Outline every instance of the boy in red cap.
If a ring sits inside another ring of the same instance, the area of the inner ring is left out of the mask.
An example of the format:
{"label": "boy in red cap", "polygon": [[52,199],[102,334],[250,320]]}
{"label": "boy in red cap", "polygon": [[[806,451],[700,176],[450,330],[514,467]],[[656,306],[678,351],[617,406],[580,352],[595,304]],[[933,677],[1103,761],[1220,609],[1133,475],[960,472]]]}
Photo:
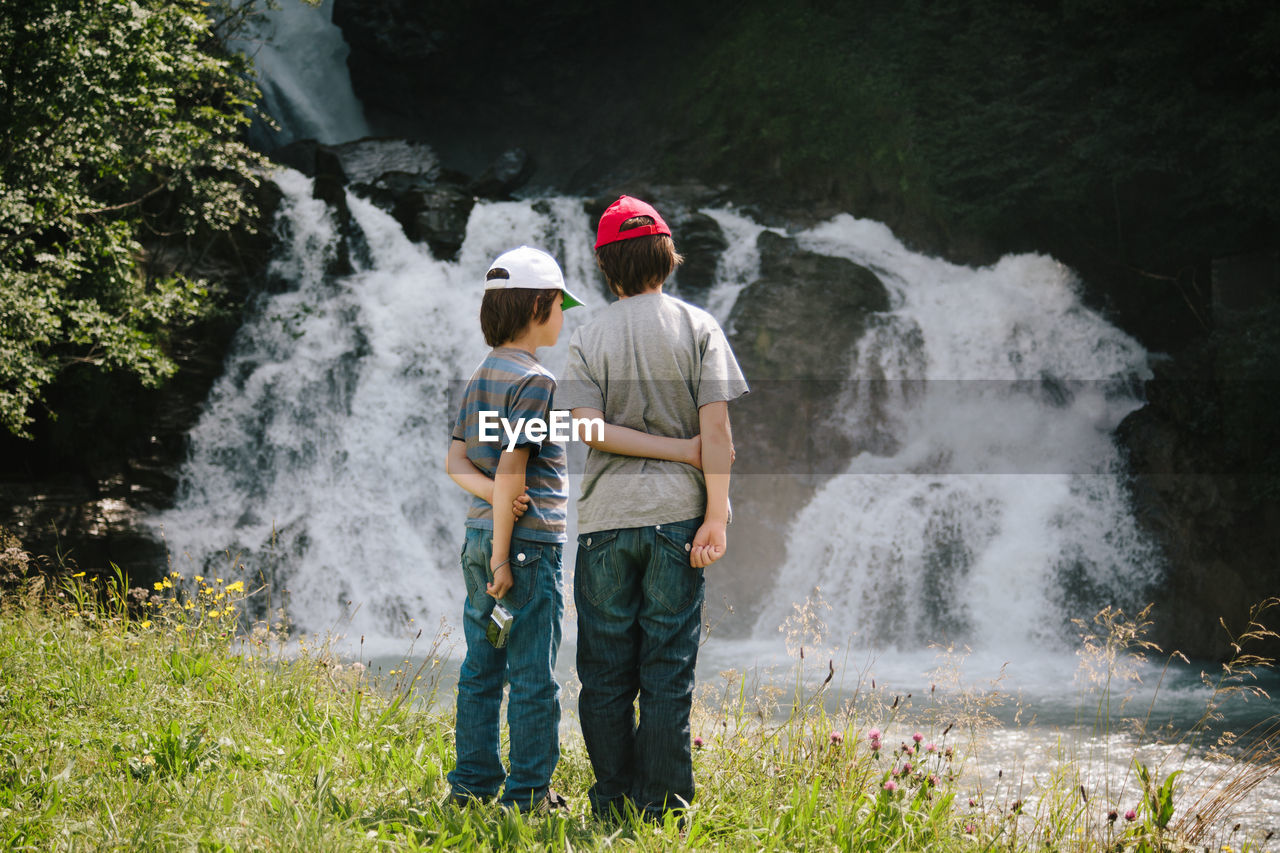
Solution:
{"label": "boy in red cap", "polygon": [[[704,594],[703,570],[724,555],[727,545],[729,471],[733,453],[727,403],[749,390],[723,332],[710,313],[663,293],[663,284],[681,261],[666,223],[651,204],[623,195],[601,216],[595,247],[598,264],[618,299],[573,333],[565,378],[556,401],[578,418],[600,417],[606,422],[603,439],[591,440],[578,507],[578,545],[575,582],[578,629],[577,670],[582,683],[578,712],[596,781],[588,793],[596,816],[624,813],[630,804],[651,820],[690,804],[694,796],[689,723]],[[701,437],[701,466],[650,458],[633,431],[677,438]],[[639,722],[633,708],[639,696]]]}

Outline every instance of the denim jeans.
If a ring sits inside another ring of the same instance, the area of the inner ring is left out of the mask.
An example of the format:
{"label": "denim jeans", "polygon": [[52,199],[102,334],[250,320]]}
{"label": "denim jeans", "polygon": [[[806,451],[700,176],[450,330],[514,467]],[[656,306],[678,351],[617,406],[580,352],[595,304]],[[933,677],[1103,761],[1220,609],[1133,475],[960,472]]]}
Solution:
{"label": "denim jeans", "polygon": [[[624,811],[628,803],[653,819],[693,801],[694,791],[689,723],[704,596],[703,570],[689,565],[690,548],[701,518],[668,524],[593,532],[579,536],[574,587],[578,618],[577,668],[582,684],[578,713],[596,781],[588,793],[594,813],[601,816]],[[639,695],[639,722],[633,705]]]}
{"label": "denim jeans", "polygon": [[[538,804],[546,792],[559,757],[560,687],[553,674],[559,647],[564,606],[561,588],[563,545],[513,538],[510,549],[514,585],[501,602],[514,616],[506,647],[497,649],[486,640],[485,627],[495,602],[486,592],[492,546],[492,531],[468,528],[461,557],[467,592],[463,615],[467,651],[458,682],[456,725],[457,765],[448,775],[454,798],[492,798],[504,787],[501,802],[523,809]],[[500,710],[504,681],[510,685],[507,719],[510,736],[510,773],[505,773],[500,756]]]}

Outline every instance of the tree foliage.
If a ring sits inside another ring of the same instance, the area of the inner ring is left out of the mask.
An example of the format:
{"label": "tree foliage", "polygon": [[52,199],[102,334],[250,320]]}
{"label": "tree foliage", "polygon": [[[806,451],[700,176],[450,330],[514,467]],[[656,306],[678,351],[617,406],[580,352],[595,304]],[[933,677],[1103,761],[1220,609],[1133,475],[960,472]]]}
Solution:
{"label": "tree foliage", "polygon": [[34,410],[45,403],[47,390],[70,365],[83,364],[136,376],[145,385],[158,385],[176,369],[165,349],[167,333],[199,317],[208,283],[184,275],[163,260],[164,248],[200,232],[230,230],[255,212],[248,194],[259,159],[241,140],[257,93],[244,58],[223,50],[222,31],[236,15],[211,18],[209,5],[199,0],[24,0],[0,4],[0,307],[0,423],[7,432],[28,436]]}
{"label": "tree foliage", "polygon": [[904,78],[922,124],[921,148],[950,211],[983,229],[1009,230],[1032,218],[1075,243],[1129,264],[1176,267],[1204,256],[1254,248],[1267,242],[1280,215],[1280,167],[1274,153],[1280,142],[1280,64],[1276,60],[1280,26],[1280,6],[1256,0],[1065,0],[1044,4],[911,0],[903,6],[912,28],[903,59]]}
{"label": "tree foliage", "polygon": [[1280,209],[1280,5],[1262,0],[1059,0],[1043,3],[958,0],[866,0],[856,3],[740,4],[726,17],[714,40],[681,71],[677,113],[691,132],[674,158],[673,172],[699,171],[736,184],[754,175],[772,181],[772,190],[812,197],[828,188],[863,215],[889,215],[878,195],[900,195],[914,211],[928,211],[944,226],[989,237],[999,250],[1036,248],[1169,275],[1211,257],[1272,246]]}

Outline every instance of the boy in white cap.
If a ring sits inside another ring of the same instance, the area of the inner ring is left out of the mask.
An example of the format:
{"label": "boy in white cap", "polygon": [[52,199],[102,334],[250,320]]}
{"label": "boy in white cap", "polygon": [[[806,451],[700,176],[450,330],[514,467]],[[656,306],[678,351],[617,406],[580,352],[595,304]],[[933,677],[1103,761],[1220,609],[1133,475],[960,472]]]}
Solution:
{"label": "boy in white cap", "polygon": [[[559,687],[553,672],[561,638],[563,545],[566,541],[567,475],[565,447],[544,432],[525,428],[512,435],[510,425],[551,422],[555,378],[536,358],[536,349],[555,345],[563,324],[563,310],[581,304],[566,288],[559,266],[549,254],[524,245],[499,256],[488,269],[480,314],[481,331],[492,349],[466,384],[454,423],[446,467],[452,479],[474,496],[466,521],[466,535],[461,560],[467,591],[463,617],[467,650],[459,677],[456,722],[457,765],[449,775],[452,801],[459,804],[501,795],[501,803],[523,810],[563,806],[563,800],[548,787],[558,759]],[[510,774],[504,771],[499,752],[499,713],[504,681],[509,681]],[[666,439],[655,445],[671,457],[697,461],[698,442]]]}
{"label": "boy in white cap", "polygon": [[[661,292],[664,283],[681,261],[666,223],[651,204],[623,195],[601,216],[595,245],[597,261],[618,300],[574,332],[558,402],[579,418],[602,417],[606,422],[603,440],[591,440],[578,508],[578,545],[575,580],[578,632],[579,717],[596,781],[589,793],[594,813],[605,818],[634,807],[651,820],[691,803],[694,793],[689,722],[704,595],[703,570],[726,553],[729,474],[733,453],[727,404],[749,390],[721,328],[710,313]],[[635,449],[620,449],[617,439],[627,427],[660,436],[701,438],[700,466],[635,458]]]}

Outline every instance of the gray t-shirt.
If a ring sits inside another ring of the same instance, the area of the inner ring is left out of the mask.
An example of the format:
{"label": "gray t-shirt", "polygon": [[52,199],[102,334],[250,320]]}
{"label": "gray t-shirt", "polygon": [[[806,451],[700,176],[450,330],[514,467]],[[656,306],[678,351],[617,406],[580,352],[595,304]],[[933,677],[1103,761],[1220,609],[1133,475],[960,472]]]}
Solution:
{"label": "gray t-shirt", "polygon": [[[608,423],[668,437],[689,438],[700,433],[698,408],[711,403],[736,399],[749,389],[723,332],[710,313],[659,291],[621,299],[600,311],[571,337],[567,369],[556,390],[555,409],[587,407],[602,410]],[[614,454],[590,449],[578,505],[578,533],[620,528],[638,527],[703,517],[707,493],[702,472],[683,463]]]}

